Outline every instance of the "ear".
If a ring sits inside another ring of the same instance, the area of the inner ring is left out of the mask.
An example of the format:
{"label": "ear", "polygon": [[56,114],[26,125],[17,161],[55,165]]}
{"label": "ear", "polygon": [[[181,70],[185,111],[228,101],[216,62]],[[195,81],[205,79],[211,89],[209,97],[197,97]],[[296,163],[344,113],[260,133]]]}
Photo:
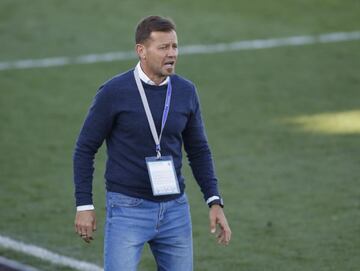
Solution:
{"label": "ear", "polygon": [[145,59],[146,51],[146,49],[144,45],[142,44],[136,44],[136,45],[135,49],[137,54],[140,60],[141,59]]}

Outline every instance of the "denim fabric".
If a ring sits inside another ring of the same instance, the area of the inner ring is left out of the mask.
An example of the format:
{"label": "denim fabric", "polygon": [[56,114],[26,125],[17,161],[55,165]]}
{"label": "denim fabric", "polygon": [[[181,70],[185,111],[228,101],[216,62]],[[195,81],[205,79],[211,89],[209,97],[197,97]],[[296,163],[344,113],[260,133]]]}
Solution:
{"label": "denim fabric", "polygon": [[192,232],[190,212],[187,198],[185,194],[177,199],[165,202],[154,202],[138,198],[130,197],[119,193],[107,192],[107,208],[104,247],[104,265],[105,271],[136,271],[140,260],[143,247],[145,243],[149,243],[151,249],[156,261],[159,271],[189,271],[193,270]]}

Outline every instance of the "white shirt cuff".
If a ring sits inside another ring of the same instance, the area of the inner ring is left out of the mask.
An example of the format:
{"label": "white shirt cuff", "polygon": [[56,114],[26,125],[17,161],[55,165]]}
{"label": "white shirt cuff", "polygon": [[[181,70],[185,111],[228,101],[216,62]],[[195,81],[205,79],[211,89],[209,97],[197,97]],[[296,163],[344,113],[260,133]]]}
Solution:
{"label": "white shirt cuff", "polygon": [[75,207],[77,208],[77,211],[87,211],[96,209],[94,207],[94,205],[83,205]]}
{"label": "white shirt cuff", "polygon": [[206,201],[207,205],[208,204],[215,200],[219,200],[221,198],[218,196],[211,196],[213,197],[209,197]]}

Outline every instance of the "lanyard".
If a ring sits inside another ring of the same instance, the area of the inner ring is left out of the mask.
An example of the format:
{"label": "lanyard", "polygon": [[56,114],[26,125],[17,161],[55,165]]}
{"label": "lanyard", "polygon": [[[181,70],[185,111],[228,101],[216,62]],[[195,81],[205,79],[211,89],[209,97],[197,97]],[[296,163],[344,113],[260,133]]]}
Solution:
{"label": "lanyard", "polygon": [[134,74],[134,75],[138,90],[140,94],[141,98],[145,111],[150,128],[152,135],[156,145],[156,151],[158,160],[160,157],[161,159],[161,151],[160,142],[165,124],[168,116],[169,110],[172,91],[171,82],[169,77],[169,80],[167,90],[165,103],[162,117],[162,121],[160,135],[158,136],[154,122],[145,93],[142,83],[141,83],[139,75],[137,70],[135,67]]}

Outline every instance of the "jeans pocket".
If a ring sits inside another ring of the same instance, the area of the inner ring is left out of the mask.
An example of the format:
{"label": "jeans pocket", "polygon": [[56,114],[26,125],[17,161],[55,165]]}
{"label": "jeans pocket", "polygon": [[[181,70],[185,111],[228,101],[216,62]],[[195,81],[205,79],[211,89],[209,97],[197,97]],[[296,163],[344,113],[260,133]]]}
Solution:
{"label": "jeans pocket", "polygon": [[108,192],[109,200],[109,204],[111,208],[118,207],[136,207],[140,205],[143,201],[143,199],[133,197],[118,193],[110,192]]}
{"label": "jeans pocket", "polygon": [[175,201],[179,204],[184,204],[188,202],[186,194],[184,192],[184,194],[179,197],[180,198],[175,199]]}

